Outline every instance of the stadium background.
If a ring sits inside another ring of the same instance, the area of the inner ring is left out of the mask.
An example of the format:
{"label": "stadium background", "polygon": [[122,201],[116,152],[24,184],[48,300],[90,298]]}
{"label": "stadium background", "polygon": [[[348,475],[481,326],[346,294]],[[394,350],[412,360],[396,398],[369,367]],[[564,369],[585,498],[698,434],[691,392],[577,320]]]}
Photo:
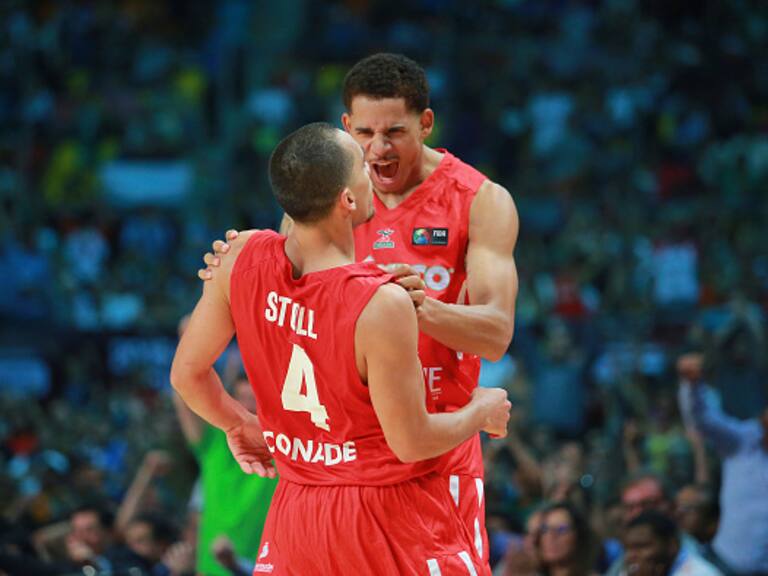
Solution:
{"label": "stadium background", "polygon": [[[625,468],[627,438],[636,444],[643,463],[679,486],[693,478],[693,455],[675,404],[677,354],[694,348],[707,351],[708,371],[727,411],[742,418],[756,416],[767,401],[765,315],[768,298],[768,71],[768,18],[761,2],[566,1],[560,0],[276,2],[14,1],[0,1],[0,320],[0,510],[23,510],[24,523],[36,527],[65,517],[84,492],[96,490],[118,503],[143,456],[153,448],[171,450],[175,465],[155,486],[154,506],[182,517],[195,475],[193,460],[186,454],[171,405],[167,379],[178,319],[192,307],[201,287],[195,273],[209,244],[229,227],[275,227],[281,215],[268,190],[265,159],[282,134],[310,120],[338,121],[342,108],[339,88],[346,70],[358,58],[380,50],[405,53],[427,68],[438,125],[429,143],[447,148],[512,191],[521,215],[521,233],[516,254],[520,275],[515,338],[506,359],[484,369],[483,382],[506,384],[514,401],[519,440],[552,472],[544,477],[577,485],[597,512],[609,510]],[[515,459],[503,448],[489,458],[489,509],[517,530],[536,497],[516,472]]]}

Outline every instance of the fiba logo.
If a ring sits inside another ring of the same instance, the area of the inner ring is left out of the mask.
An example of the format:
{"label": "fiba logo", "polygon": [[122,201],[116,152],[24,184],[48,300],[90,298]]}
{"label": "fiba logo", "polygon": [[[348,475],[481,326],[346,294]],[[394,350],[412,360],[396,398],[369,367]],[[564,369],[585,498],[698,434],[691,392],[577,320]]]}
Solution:
{"label": "fiba logo", "polygon": [[428,266],[421,264],[416,264],[411,267],[420,274],[421,274],[427,287],[435,291],[440,291],[444,290],[450,285],[451,279],[451,273],[454,271],[448,269],[441,265]]}

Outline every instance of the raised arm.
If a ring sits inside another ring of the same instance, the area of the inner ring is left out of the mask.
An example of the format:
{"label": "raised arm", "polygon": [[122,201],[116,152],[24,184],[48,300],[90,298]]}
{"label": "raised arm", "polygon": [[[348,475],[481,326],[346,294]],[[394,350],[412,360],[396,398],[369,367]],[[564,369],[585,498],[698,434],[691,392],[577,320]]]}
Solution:
{"label": "raised arm", "polygon": [[684,422],[688,426],[693,426],[708,440],[712,442],[721,456],[726,456],[738,450],[743,436],[744,428],[743,422],[724,413],[714,396],[714,391],[701,383],[703,358],[700,354],[687,354],[679,358],[677,364],[677,371],[681,379],[678,397],[680,411]]}
{"label": "raised arm", "polygon": [[469,228],[469,241],[466,259],[467,271],[467,283],[470,305],[447,304],[429,297],[418,308],[419,327],[422,331],[454,350],[476,354],[493,361],[500,359],[506,351],[512,338],[514,327],[515,300],[518,292],[518,277],[513,253],[518,236],[519,222],[517,211],[511,196],[505,188],[487,180],[480,188],[471,206]]}
{"label": "raised arm", "polygon": [[499,437],[505,435],[511,405],[506,398],[506,392],[501,389],[476,389],[471,402],[459,411],[442,414],[429,414],[426,409],[423,376],[417,353],[418,325],[412,302],[406,292],[396,285],[388,284],[380,288],[358,318],[355,337],[356,355],[361,372],[366,374],[371,399],[388,444],[397,457],[405,462],[427,459],[445,453],[483,429]]}

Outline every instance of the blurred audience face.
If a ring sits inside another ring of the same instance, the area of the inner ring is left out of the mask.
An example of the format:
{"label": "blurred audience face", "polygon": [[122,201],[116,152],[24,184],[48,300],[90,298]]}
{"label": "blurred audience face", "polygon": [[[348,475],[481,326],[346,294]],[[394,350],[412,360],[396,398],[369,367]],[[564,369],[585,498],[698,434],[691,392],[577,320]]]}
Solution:
{"label": "blurred audience face", "polygon": [[71,535],[74,539],[87,546],[96,554],[100,554],[105,551],[110,542],[110,536],[108,528],[102,525],[99,515],[96,511],[88,510],[83,510],[74,513],[70,519]]}
{"label": "blurred audience face", "polygon": [[656,510],[662,512],[668,512],[670,506],[664,494],[663,488],[657,479],[651,478],[643,478],[625,488],[622,494],[622,507],[624,523],[627,523],[636,517],[642,512],[648,510]]}
{"label": "blurred audience face", "polygon": [[160,542],[154,537],[153,528],[149,523],[141,520],[134,520],[127,527],[125,533],[125,542],[127,547],[136,555],[154,564],[160,562],[169,545]]}
{"label": "blurred audience face", "polygon": [[540,554],[542,562],[549,566],[559,565],[569,562],[574,558],[578,542],[573,520],[566,509],[555,509],[546,513],[540,531]]}
{"label": "blurred audience face", "polygon": [[693,485],[689,485],[682,488],[677,494],[675,500],[675,518],[679,528],[703,544],[712,540],[717,530],[717,519],[708,517],[707,512],[711,504],[707,500],[708,496],[706,492]]}
{"label": "blurred audience face", "polygon": [[524,550],[535,555],[537,552],[537,543],[539,539],[544,515],[540,510],[530,515],[526,523],[526,530],[523,542],[523,546]]}
{"label": "blurred audience face", "polygon": [[626,553],[625,562],[629,576],[667,576],[676,557],[678,549],[677,542],[666,542],[655,534],[650,525],[639,525],[627,529],[624,538],[624,544]]}
{"label": "blurred audience face", "polygon": [[256,399],[251,386],[248,380],[241,377],[240,379],[236,380],[233,389],[235,399],[239,402],[250,412],[256,414],[257,408]]}

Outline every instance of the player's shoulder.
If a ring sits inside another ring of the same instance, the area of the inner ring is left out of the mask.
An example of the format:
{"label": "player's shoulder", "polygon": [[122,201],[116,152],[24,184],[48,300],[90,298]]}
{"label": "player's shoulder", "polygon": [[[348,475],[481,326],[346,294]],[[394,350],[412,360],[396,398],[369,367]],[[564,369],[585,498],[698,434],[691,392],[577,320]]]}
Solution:
{"label": "player's shoulder", "polygon": [[415,315],[412,302],[406,291],[396,283],[385,283],[378,286],[361,313],[358,322],[359,326],[378,327],[395,324]]}
{"label": "player's shoulder", "polygon": [[485,174],[473,166],[465,162],[456,156],[444,149],[443,172],[447,178],[451,180],[457,188],[465,189],[469,192],[476,192],[488,178]]}
{"label": "player's shoulder", "polygon": [[239,232],[237,238],[229,241],[229,250],[223,254],[219,254],[220,262],[219,267],[214,268],[213,279],[216,279],[217,274],[228,276],[236,270],[236,263],[239,268],[249,265],[254,258],[260,259],[269,254],[269,250],[264,250],[267,246],[277,242],[283,237],[271,230],[253,229]]}

